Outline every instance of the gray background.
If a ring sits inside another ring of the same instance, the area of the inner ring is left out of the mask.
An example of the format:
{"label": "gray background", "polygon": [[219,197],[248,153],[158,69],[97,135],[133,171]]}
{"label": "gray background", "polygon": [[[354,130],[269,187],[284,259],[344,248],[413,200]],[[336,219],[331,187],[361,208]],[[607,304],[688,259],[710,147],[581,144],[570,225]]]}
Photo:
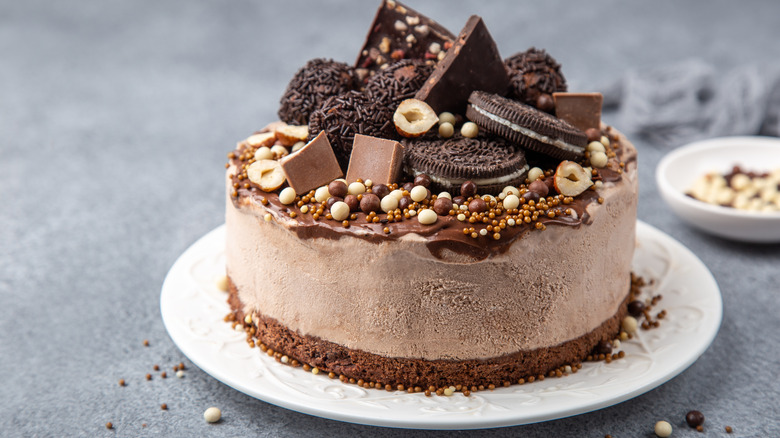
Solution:
{"label": "gray background", "polygon": [[[725,315],[718,337],[700,360],[672,381],[630,401],[589,414],[534,425],[463,433],[395,430],[348,424],[307,416],[258,401],[228,387],[191,366],[184,378],[142,380],[155,363],[167,368],[186,359],[167,336],[158,310],[161,280],[175,260],[191,243],[223,222],[223,162],[237,140],[275,118],[278,99],[294,71],[309,58],[328,57],[352,63],[379,1],[276,2],[104,1],[57,2],[1,0],[0,9],[0,429],[2,436],[424,436],[466,435],[485,436],[651,436],[654,422],[667,418],[675,427],[675,436],[701,436],[680,424],[687,410],[698,409],[706,413],[708,436],[725,436],[723,425],[734,426],[737,436],[777,435],[780,425],[777,366],[780,361],[780,319],[777,312],[780,247],[734,243],[695,232],[666,211],[653,182],[654,167],[666,150],[634,138],[641,153],[641,219],[672,235],[694,251],[711,270],[721,287]],[[505,57],[534,45],[545,48],[560,62],[573,90],[587,91],[617,80],[630,69],[643,69],[698,57],[726,70],[742,64],[780,58],[780,3],[769,1],[538,2],[416,1],[411,4],[457,33],[471,12],[482,15]],[[200,415],[212,404],[223,409],[223,422],[209,426]],[[129,383],[124,389],[116,384],[121,377]],[[114,431],[105,430],[107,420],[115,423]]]}

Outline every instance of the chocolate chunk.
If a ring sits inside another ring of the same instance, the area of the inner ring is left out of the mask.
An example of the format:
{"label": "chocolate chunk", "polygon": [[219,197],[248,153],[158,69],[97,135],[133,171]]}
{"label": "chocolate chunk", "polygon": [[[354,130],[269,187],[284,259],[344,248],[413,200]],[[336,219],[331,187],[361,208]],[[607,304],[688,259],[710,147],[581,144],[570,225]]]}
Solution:
{"label": "chocolate chunk", "polygon": [[555,113],[557,117],[566,121],[570,124],[583,131],[590,129],[600,129],[601,113],[603,98],[602,93],[563,93],[557,92],[552,94],[555,104]]}
{"label": "chocolate chunk", "polygon": [[391,0],[383,0],[369,29],[368,35],[355,63],[358,73],[366,78],[374,72],[381,69],[385,65],[403,59],[420,59],[435,62],[440,51],[446,50],[453,42],[455,38],[449,31],[438,23],[399,2]]}
{"label": "chocolate chunk", "polygon": [[359,178],[365,181],[370,179],[373,183],[390,184],[398,180],[403,162],[403,147],[396,141],[356,134],[352,149],[347,176],[347,182],[354,182]]}
{"label": "chocolate chunk", "polygon": [[298,151],[281,159],[280,164],[289,184],[298,195],[325,184],[343,175],[341,169],[325,133],[321,133]]}
{"label": "chocolate chunk", "polygon": [[475,15],[470,17],[453,46],[438,65],[425,84],[415,97],[426,102],[438,113],[445,111],[463,114],[471,91],[479,90],[503,95],[507,90],[509,79],[507,72],[496,45],[481,18]]}

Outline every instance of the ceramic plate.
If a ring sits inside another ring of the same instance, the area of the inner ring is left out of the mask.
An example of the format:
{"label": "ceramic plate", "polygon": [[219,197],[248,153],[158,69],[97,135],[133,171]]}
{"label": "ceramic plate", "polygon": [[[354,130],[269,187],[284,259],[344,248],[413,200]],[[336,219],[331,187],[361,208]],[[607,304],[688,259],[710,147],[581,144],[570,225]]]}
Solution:
{"label": "ceramic plate", "polygon": [[770,172],[780,167],[780,139],[772,137],[744,136],[736,136],[711,139],[697,142],[678,148],[668,154],[660,161],[656,171],[656,180],[661,195],[676,215],[698,228],[715,235],[731,239],[757,243],[769,243],[780,242],[780,212],[752,212],[710,204],[693,199],[685,194],[693,185],[695,180],[710,172],[727,173],[736,165],[747,171]]}
{"label": "ceramic plate", "polygon": [[281,364],[247,345],[243,331],[236,332],[222,319],[229,311],[225,294],[216,288],[215,279],[224,274],[224,225],[204,236],[183,253],[168,273],[161,291],[161,311],[166,328],[174,342],[193,363],[223,383],[258,399],[299,412],[342,421],[381,426],[428,429],[469,429],[508,426],[551,420],[588,412],[619,403],[653,389],[686,369],[707,349],[718,331],[722,313],[721,297],[717,284],[709,271],[697,257],[677,241],[649,225],[639,222],[637,226],[637,249],[634,260],[635,273],[655,281],[651,293],[662,293],[663,299],[656,308],[667,310],[667,316],[658,328],[641,332],[639,336],[621,345],[627,357],[610,363],[585,363],[579,372],[563,377],[475,393],[468,397],[458,393],[448,397],[362,388]]}

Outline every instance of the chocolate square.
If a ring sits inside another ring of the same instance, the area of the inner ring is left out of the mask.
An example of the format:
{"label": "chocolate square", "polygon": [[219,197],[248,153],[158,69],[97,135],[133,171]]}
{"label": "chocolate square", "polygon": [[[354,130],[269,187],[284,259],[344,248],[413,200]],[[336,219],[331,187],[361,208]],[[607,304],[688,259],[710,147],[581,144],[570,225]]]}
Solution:
{"label": "chocolate square", "polygon": [[369,179],[376,184],[386,184],[398,182],[403,161],[403,146],[398,142],[391,140],[356,134],[352,150],[346,179],[348,184],[360,178],[364,181]]}
{"label": "chocolate square", "polygon": [[557,92],[553,94],[556,116],[583,131],[591,128],[600,129],[603,95],[600,93],[577,93]]}
{"label": "chocolate square", "polygon": [[417,93],[415,98],[426,102],[438,113],[448,111],[456,114],[465,112],[469,95],[476,90],[505,95],[509,84],[509,77],[495,42],[480,17],[475,15],[470,17],[454,44],[437,66],[425,84]]}
{"label": "chocolate square", "polygon": [[356,68],[363,70],[363,75],[367,77],[367,72],[379,70],[384,65],[403,59],[429,59],[435,62],[438,54],[430,51],[431,45],[435,43],[442,51],[452,44],[455,38],[449,31],[438,23],[399,2],[391,0],[384,0],[378,9],[367,36],[364,45],[359,54],[355,64]]}
{"label": "chocolate square", "polygon": [[302,194],[329,183],[335,179],[340,178],[343,174],[326,134],[323,132],[299,150],[281,159],[280,164],[290,186],[295,190],[296,194]]}

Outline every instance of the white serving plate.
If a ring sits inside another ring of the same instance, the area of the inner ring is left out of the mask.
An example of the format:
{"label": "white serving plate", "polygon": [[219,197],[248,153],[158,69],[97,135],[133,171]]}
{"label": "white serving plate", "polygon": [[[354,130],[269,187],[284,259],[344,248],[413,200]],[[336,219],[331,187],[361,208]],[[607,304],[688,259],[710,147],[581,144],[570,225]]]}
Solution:
{"label": "white serving plate", "polygon": [[780,139],[772,137],[748,136],[735,136],[718,138],[695,142],[676,149],[665,156],[660,162],[656,170],[656,180],[661,196],[676,215],[693,226],[717,236],[741,241],[757,243],[773,243],[780,242],[780,212],[751,212],[710,204],[693,199],[685,194],[699,177],[709,172],[728,173],[736,164],[746,170],[764,172],[780,168]]}

